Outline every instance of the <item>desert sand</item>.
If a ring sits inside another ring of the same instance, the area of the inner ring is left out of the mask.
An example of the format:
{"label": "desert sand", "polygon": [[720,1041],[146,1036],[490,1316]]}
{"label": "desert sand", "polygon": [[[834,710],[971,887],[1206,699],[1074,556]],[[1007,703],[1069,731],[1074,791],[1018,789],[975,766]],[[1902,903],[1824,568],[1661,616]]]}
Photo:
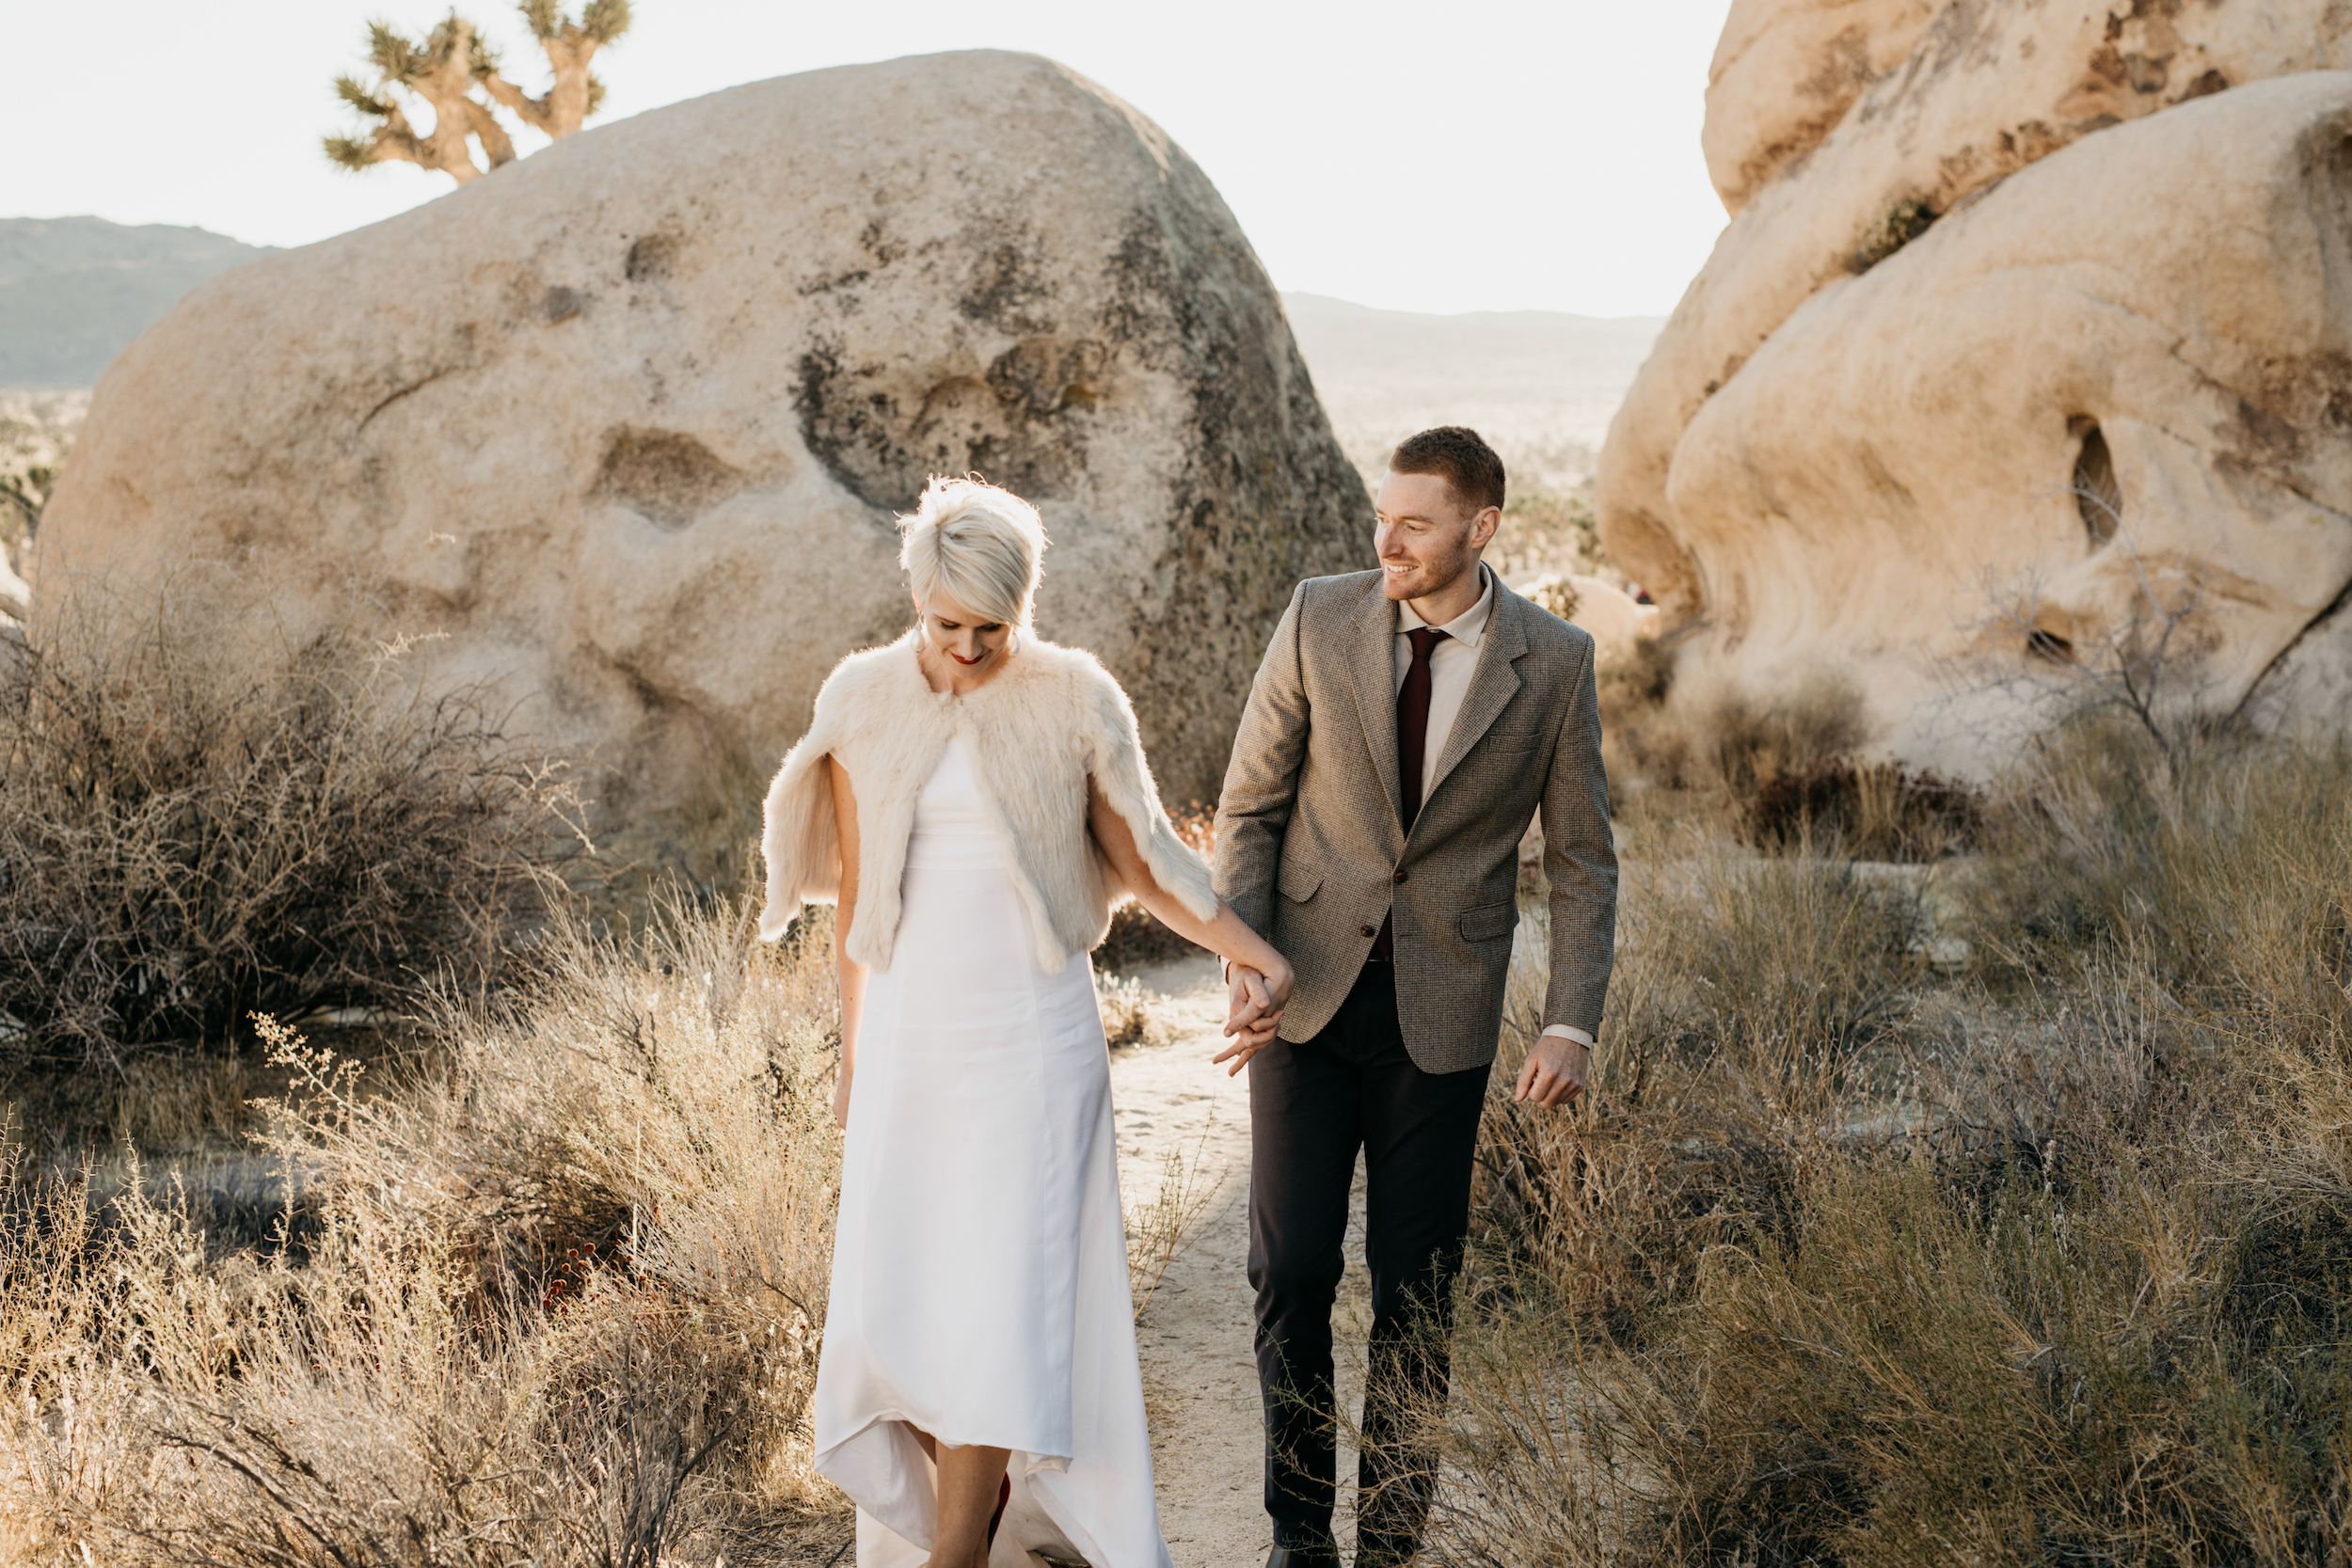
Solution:
{"label": "desert sand", "polygon": [[[1181,1026],[1172,1043],[1116,1053],[1111,1067],[1122,1182],[1130,1211],[1152,1198],[1170,1150],[1198,1162],[1216,1188],[1187,1247],[1171,1265],[1145,1311],[1137,1337],[1152,1421],[1162,1524],[1176,1568],[1231,1568],[1262,1560],[1270,1538],[1262,1504],[1259,1395],[1252,1349],[1251,1291],[1246,1276],[1249,1140],[1248,1085],[1209,1062],[1219,1048],[1225,1000],[1213,959],[1204,958],[1139,970],[1135,976],[1164,997],[1167,1016]],[[1362,1174],[1359,1163],[1339,1314],[1342,1401],[1359,1398],[1361,1352],[1346,1349],[1352,1332],[1359,1345],[1367,1291],[1361,1264]],[[1344,1500],[1339,1527],[1343,1543],[1353,1536]],[[1353,1475],[1353,1451],[1342,1449],[1340,1473]]]}

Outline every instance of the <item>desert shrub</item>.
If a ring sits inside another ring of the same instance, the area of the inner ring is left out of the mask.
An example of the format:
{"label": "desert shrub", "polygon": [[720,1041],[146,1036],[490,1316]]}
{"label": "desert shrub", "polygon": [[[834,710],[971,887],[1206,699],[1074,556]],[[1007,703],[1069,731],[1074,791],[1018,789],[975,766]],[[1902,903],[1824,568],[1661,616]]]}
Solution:
{"label": "desert shrub", "polygon": [[1664,640],[1647,639],[1637,644],[1636,656],[1603,674],[1599,686],[1605,762],[1611,772],[1613,796],[1629,801],[1646,791],[1661,789],[1690,797],[1682,813],[1744,818],[1758,793],[1784,778],[1807,776],[1849,760],[1867,738],[1860,692],[1843,677],[1821,672],[1765,696],[1730,687],[1675,691],[1675,650]]}
{"label": "desert shrub", "polygon": [[[1915,974],[1915,911],[1902,896],[1863,881],[1834,862],[1755,862],[1694,838],[1669,874],[1629,880],[1619,907],[1620,948],[1601,1035],[1608,1043],[1582,1114],[1565,1117],[1503,1101],[1491,1104],[1482,1134],[1476,1209],[1478,1237],[1490,1257],[1535,1266],[1562,1307],[1590,1330],[1638,1338],[1656,1309],[1690,1290],[1697,1259],[1735,1216],[1785,1222],[1798,1168],[1854,1132],[1845,1107],[1886,1074],[1886,1058],[1906,1018],[1902,989]],[[1533,904],[1514,962],[1498,1080],[1504,1080],[1540,1029],[1548,920]]]}
{"label": "desert shrub", "polygon": [[1926,863],[1964,849],[1980,823],[1982,812],[1977,790],[1927,770],[1915,772],[1899,763],[1857,764],[1841,756],[1800,772],[1782,772],[1761,783],[1745,804],[1745,829],[1752,841],[1768,849],[1786,850],[1808,842],[1833,846],[1856,859]]}
{"label": "desert shrub", "polygon": [[1642,638],[1625,654],[1597,671],[1597,696],[1602,726],[1602,756],[1611,789],[1613,814],[1629,816],[1633,800],[1654,789],[1686,790],[1698,777],[1697,752],[1688,721],[1666,706],[1675,684],[1676,646],[1661,638]]}
{"label": "desert shrub", "polygon": [[[1440,1489],[1428,1559],[1441,1564],[1684,1562],[1896,1564],[1924,1560],[2333,1563],[2352,1548],[2352,1444],[2344,1435],[2352,1302],[2352,786],[2334,746],[2209,752],[2178,772],[2102,735],[2067,741],[1985,804],[1973,974],[1906,968],[1911,913],[1802,844],[1767,876],[1698,835],[1657,845],[1626,886],[1623,942],[1592,1097],[1571,1117],[1495,1104],[1481,1136],[1478,1225],[1451,1406],[1423,1413]],[[1530,1029],[1541,965],[1522,960],[1503,1066]]]}
{"label": "desert shrub", "polygon": [[1597,672],[1597,693],[1603,711],[1604,729],[1609,728],[1609,716],[1613,706],[1621,711],[1636,711],[1661,705],[1671,692],[1676,666],[1676,650],[1671,643],[1657,638],[1639,638],[1624,655]]}
{"label": "desert shrub", "polygon": [[[2286,1357],[2277,1338],[2233,1335],[2224,1314],[2246,1194],[2169,1180],[2169,1163],[2117,1148],[2063,1198],[2040,1183],[2015,1182],[1977,1212],[1947,1201],[1923,1160],[1826,1165],[1806,1195],[1806,1224],[1799,1238],[1750,1238],[1713,1252],[1670,1351],[1645,1368],[1682,1422],[1660,1453],[1677,1498],[1655,1522],[1667,1555],[1687,1559],[1730,1548],[1768,1560],[1903,1564],[1947,1550],[2010,1559],[2198,1562],[2252,1560],[2277,1499],[2244,1486],[2323,1474],[2344,1370],[2308,1323]],[[2320,1515],[2277,1543],[2292,1557],[2341,1548],[2340,1523]],[[2249,1467],[2233,1452],[2257,1433],[2272,1451]]]}
{"label": "desert shrub", "polygon": [[740,1532],[826,1502],[806,1466],[805,1422],[823,1314],[838,1144],[827,1122],[835,1022],[829,942],[820,919],[779,951],[751,942],[751,906],[697,911],[671,904],[628,942],[558,919],[525,985],[495,1001],[444,996],[429,1019],[437,1048],[397,1095],[359,1095],[348,1066],[282,1027],[266,1032],[297,1088],[269,1108],[267,1135],[308,1227],[294,1246],[228,1246],[199,1229],[185,1202],[133,1180],[112,1197],[17,1166],[0,1227],[0,1494],[50,1557],[78,1561],[76,1544],[131,1561],[653,1564],[693,1538],[732,1558]]}
{"label": "desert shrub", "polygon": [[1607,556],[1598,538],[1597,516],[1590,495],[1583,488],[1565,495],[1538,483],[1519,483],[1512,485],[1502,523],[1482,558],[1505,578],[1516,578],[1533,572],[1591,574],[1607,568]]}
{"label": "desert shrub", "polygon": [[219,1045],[252,1013],[387,1007],[407,996],[418,977],[450,965],[494,972],[502,931],[539,901],[538,869],[561,850],[568,796],[559,778],[506,739],[484,692],[423,695],[408,680],[405,644],[371,645],[347,626],[296,641],[226,638],[180,614],[176,598],[132,626],[97,599],[48,607],[33,641],[0,648],[0,1007],[8,1033],[0,1053],[16,1062],[112,1065],[165,1041]]}
{"label": "desert shrub", "polygon": [[1767,701],[1737,689],[1722,690],[1707,707],[1701,727],[1705,745],[1722,784],[1735,800],[1745,800],[1762,786],[1784,775],[1807,773],[1852,753],[1866,738],[1860,692],[1849,681],[1832,674],[1817,674]]}
{"label": "desert shrub", "polygon": [[2299,747],[2217,747],[2197,752],[2176,778],[2154,745],[2125,724],[2083,726],[2060,737],[2010,781],[1975,902],[1973,940],[2017,976],[2063,977],[2090,957],[2127,947],[2201,1003],[2274,1019],[2295,1012],[2298,1028],[2340,1026],[2352,963],[2352,754],[2341,742]]}
{"label": "desert shrub", "polygon": [[1179,1027],[1156,994],[1136,978],[1100,971],[1095,977],[1096,999],[1109,1047],[1115,1050],[1130,1047],[1165,1045],[1173,1039]]}

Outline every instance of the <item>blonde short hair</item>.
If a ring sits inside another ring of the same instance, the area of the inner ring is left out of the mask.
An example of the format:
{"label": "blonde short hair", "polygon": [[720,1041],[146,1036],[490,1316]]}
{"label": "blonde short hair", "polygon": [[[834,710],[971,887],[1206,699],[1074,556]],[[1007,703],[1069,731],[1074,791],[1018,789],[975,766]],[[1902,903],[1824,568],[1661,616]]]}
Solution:
{"label": "blonde short hair", "polygon": [[903,538],[900,561],[917,600],[926,605],[942,590],[977,616],[1026,629],[1047,540],[1038,511],[1023,499],[977,478],[931,477],[914,513],[899,519]]}

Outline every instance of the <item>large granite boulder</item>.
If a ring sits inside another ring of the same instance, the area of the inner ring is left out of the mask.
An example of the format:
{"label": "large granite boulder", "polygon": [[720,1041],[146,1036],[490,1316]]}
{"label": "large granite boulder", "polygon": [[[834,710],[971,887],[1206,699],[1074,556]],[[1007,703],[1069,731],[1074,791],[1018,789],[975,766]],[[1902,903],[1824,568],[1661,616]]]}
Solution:
{"label": "large granite boulder", "polygon": [[[2003,715],[2074,649],[2115,646],[2119,616],[2180,611],[2180,594],[2123,592],[2157,561],[2193,588],[2174,651],[2193,650],[2202,707],[2255,712],[2254,688],[2342,586],[2332,520],[2352,494],[2314,476],[2339,461],[2334,407],[2352,399],[2352,359],[2330,358],[2344,315],[2343,178],[2334,142],[2352,60],[2352,14],[2318,3],[1998,6],[1950,0],[1808,150],[1768,166],[1689,290],[1614,421],[1600,462],[1600,519],[1612,555],[1660,601],[1693,668],[1745,688],[1767,689],[1803,665],[1844,666],[1899,750],[1959,768],[1997,763]],[[2087,521],[2086,483],[2117,490],[2122,517]],[[1807,27],[1841,8],[1786,5]],[[1890,5],[1887,24],[1899,41],[1915,24]],[[1788,114],[1811,101],[1791,78]]]}
{"label": "large granite boulder", "polygon": [[2152,643],[2176,614],[2171,693],[2215,713],[2241,712],[2265,676],[2352,583],[2352,218],[2343,160],[2352,135],[2352,72],[2319,72],[2248,86],[2077,144],[2013,177],[1865,276],[1816,294],[1700,409],[1677,447],[1667,498],[1681,539],[1704,569],[1708,656],[1752,689],[1788,689],[1824,660],[1858,672],[1897,750],[1948,766],[1976,766],[2017,696],[2056,684],[2070,660],[2106,667],[2137,616]]}
{"label": "large granite boulder", "polygon": [[422,648],[436,682],[493,680],[523,701],[520,718],[549,742],[610,764],[596,791],[609,813],[658,810],[691,799],[734,757],[757,776],[805,725],[816,687],[843,652],[894,636],[912,621],[893,522],[933,472],[978,471],[1039,502],[1053,538],[1039,618],[1045,636],[1095,649],[1129,687],[1167,797],[1213,799],[1256,659],[1297,578],[1369,564],[1366,492],[1330,435],[1266,274],[1208,180],[1153,123],[1089,81],[1038,56],[985,52],[909,58],[752,84],[586,132],[393,220],[215,276],[135,342],[107,372],[40,536],[40,599],[103,575],[118,594],[195,554],[245,562],[293,627],[344,613],[356,594],[388,631],[446,633]]}
{"label": "large granite boulder", "polygon": [[1906,58],[1937,8],[1937,0],[1733,0],[1708,71],[1702,149],[1711,180],[1727,211],[1736,214],[1762,182],[1808,152],[1836,128],[1863,91]]}

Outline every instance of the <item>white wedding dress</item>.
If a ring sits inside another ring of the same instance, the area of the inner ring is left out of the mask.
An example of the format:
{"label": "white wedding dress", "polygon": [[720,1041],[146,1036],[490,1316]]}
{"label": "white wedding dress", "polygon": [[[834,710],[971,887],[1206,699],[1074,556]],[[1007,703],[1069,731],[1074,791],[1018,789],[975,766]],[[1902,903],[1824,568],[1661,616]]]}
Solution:
{"label": "white wedding dress", "polygon": [[1094,1568],[1170,1568],[1159,1524],[1133,1324],[1104,1033],[1085,955],[1046,974],[962,740],[952,738],[918,800],[905,863],[901,921],[888,970],[870,974],[857,1044],[830,1298],[814,1406],[816,1465],[857,1502],[859,1568],[921,1568],[937,1520],[933,1471],[910,1427],[950,1444],[1009,1448],[1011,1496],[991,1568],[1037,1564],[1033,1552]]}

